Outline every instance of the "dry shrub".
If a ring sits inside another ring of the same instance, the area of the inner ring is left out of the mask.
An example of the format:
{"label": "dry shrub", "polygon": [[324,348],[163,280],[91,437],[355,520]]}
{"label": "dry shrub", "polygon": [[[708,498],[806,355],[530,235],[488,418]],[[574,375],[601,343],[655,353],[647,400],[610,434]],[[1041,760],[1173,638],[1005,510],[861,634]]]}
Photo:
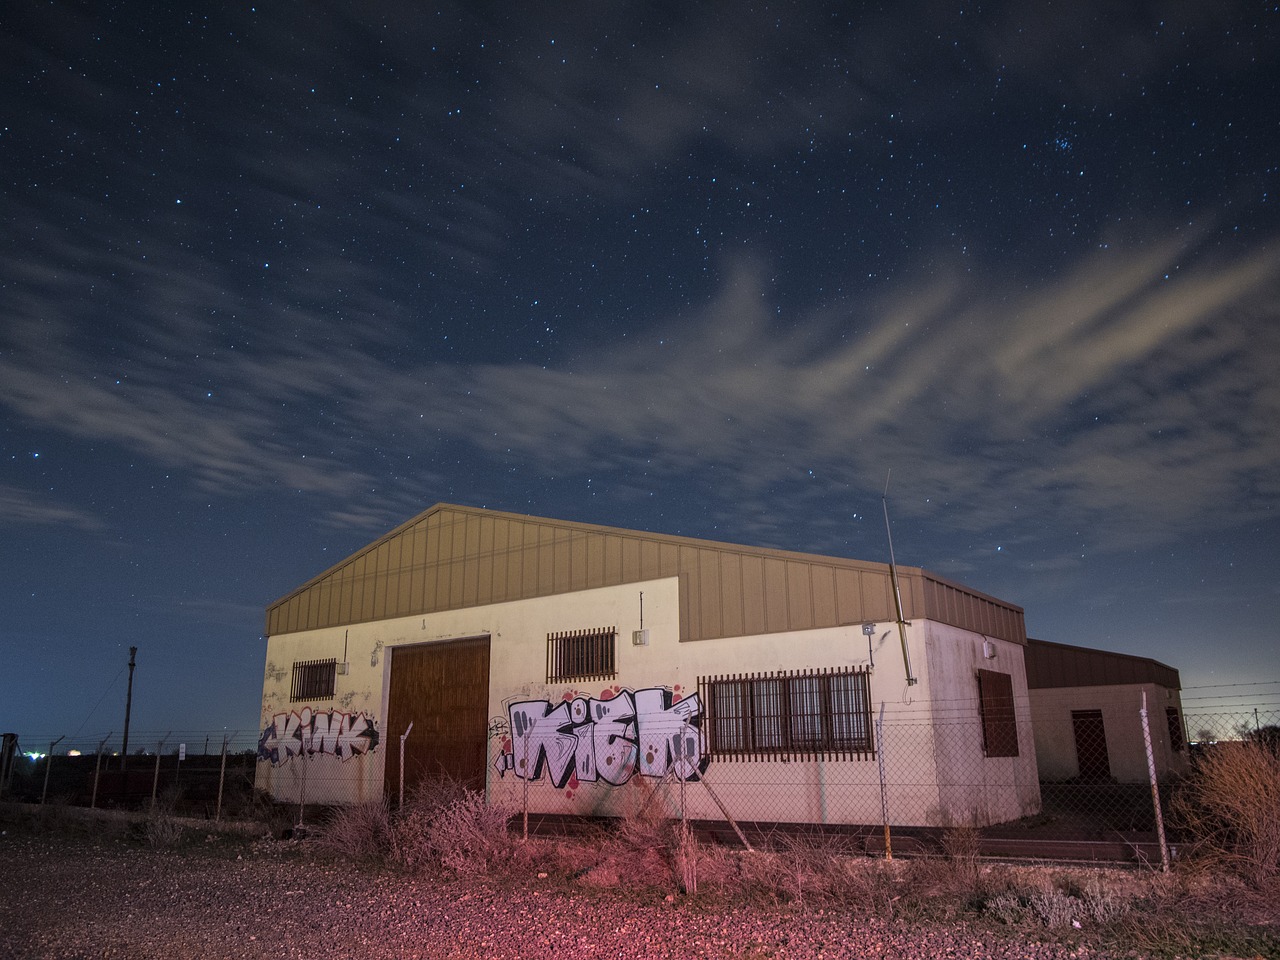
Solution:
{"label": "dry shrub", "polygon": [[1027,915],[1027,905],[1019,895],[1010,891],[1005,891],[995,895],[986,901],[984,908],[987,914],[1002,924],[1017,926],[1025,922]]}
{"label": "dry shrub", "polygon": [[[797,832],[781,830],[767,840],[767,850],[736,854],[731,862],[735,869],[728,883],[719,880],[718,889],[728,889],[745,899],[810,906],[852,905],[865,914],[892,917],[899,894],[899,871],[895,865],[867,859],[854,849],[858,844],[846,836],[827,834],[817,830]],[[708,872],[706,857],[699,863],[704,877]]]}
{"label": "dry shrub", "polygon": [[377,860],[386,856],[391,848],[391,821],[389,807],[384,799],[360,804],[335,808],[321,827],[319,841],[322,846],[338,855],[358,860]]}
{"label": "dry shrub", "polygon": [[472,875],[487,872],[508,861],[513,844],[508,828],[510,811],[501,806],[488,803],[484,795],[477,791],[466,791],[463,795],[441,809],[431,821],[427,833],[428,842],[443,866],[460,875]]}
{"label": "dry shrub", "polygon": [[143,835],[151,846],[159,848],[174,846],[182,839],[184,830],[182,823],[175,815],[180,793],[177,787],[165,791],[151,808],[143,825]]}
{"label": "dry shrub", "polygon": [[151,846],[159,848],[174,846],[183,838],[183,826],[173,815],[163,812],[156,812],[148,817],[144,825],[144,835]]}
{"label": "dry shrub", "polygon": [[1103,925],[1111,923],[1130,912],[1132,908],[1132,902],[1100,881],[1097,877],[1089,877],[1080,895],[1084,917],[1095,924]]}
{"label": "dry shrub", "polygon": [[489,804],[484,795],[451,778],[425,780],[417,785],[404,805],[391,819],[389,845],[392,858],[408,868],[421,870],[437,864],[460,875],[473,875],[485,872],[510,859],[513,843],[508,828],[510,813],[505,807]]}
{"label": "dry shrub", "polygon": [[734,883],[740,893],[749,899],[762,899],[771,903],[785,902],[790,899],[791,882],[787,877],[788,871],[780,854],[763,850],[741,855]]}
{"label": "dry shrub", "polygon": [[[681,879],[688,892],[696,892],[700,898],[725,898],[737,893],[740,884],[741,866],[743,859],[754,855],[723,846],[713,841],[705,842],[695,840],[685,851],[685,855],[693,857],[691,877]],[[690,879],[694,884],[694,890],[687,889]]]}
{"label": "dry shrub", "polygon": [[944,856],[958,884],[970,890],[976,888],[980,874],[979,865],[981,834],[977,827],[972,825],[961,825],[948,828],[941,837],[941,844]]}
{"label": "dry shrub", "polygon": [[787,898],[797,903],[804,903],[807,894],[811,900],[829,900],[841,885],[837,880],[838,871],[833,869],[838,860],[835,840],[818,833],[802,833],[786,833],[775,842],[779,852],[778,864],[781,868],[778,876]]}
{"label": "dry shrub", "polygon": [[701,846],[687,824],[682,824],[673,853],[675,869],[682,892],[692,895],[697,893],[698,883],[698,868],[701,857]]}
{"label": "dry shrub", "polygon": [[623,811],[603,838],[598,850],[599,859],[582,874],[584,882],[594,886],[624,886],[631,889],[671,889],[679,886],[676,857],[680,844],[680,822],[671,818],[666,810],[659,790],[651,783],[638,778],[631,782],[636,785],[623,795]]}
{"label": "dry shrub", "polygon": [[430,833],[433,820],[452,803],[464,797],[467,791],[465,785],[450,777],[424,779],[414,786],[402,806],[392,816],[389,840],[391,859],[410,869],[424,869],[438,862],[438,853],[433,847]]}
{"label": "dry shrub", "polygon": [[1034,892],[1028,899],[1028,905],[1044,926],[1053,929],[1063,928],[1074,924],[1079,925],[1078,918],[1081,912],[1081,901],[1055,888]]}
{"label": "dry shrub", "polygon": [[1007,892],[1008,878],[1005,872],[983,868],[980,857],[981,833],[977,827],[965,824],[948,827],[940,837],[941,855],[923,856],[908,861],[903,876],[904,887],[902,908],[922,917],[938,917],[950,919],[978,907],[997,894]]}
{"label": "dry shrub", "polygon": [[1207,750],[1174,799],[1172,811],[1175,820],[1193,839],[1195,849],[1212,860],[1227,866],[1258,888],[1277,882],[1280,875],[1280,753],[1262,742],[1228,742],[1216,744]]}
{"label": "dry shrub", "polygon": [[1247,908],[1249,899],[1260,895],[1245,887],[1242,879],[1227,877],[1189,879],[1175,875],[1153,875],[1146,896],[1133,903],[1133,909],[1109,924],[1111,943],[1131,956],[1158,955],[1184,957],[1280,957],[1280,937],[1277,933],[1273,898],[1269,915],[1253,916]]}

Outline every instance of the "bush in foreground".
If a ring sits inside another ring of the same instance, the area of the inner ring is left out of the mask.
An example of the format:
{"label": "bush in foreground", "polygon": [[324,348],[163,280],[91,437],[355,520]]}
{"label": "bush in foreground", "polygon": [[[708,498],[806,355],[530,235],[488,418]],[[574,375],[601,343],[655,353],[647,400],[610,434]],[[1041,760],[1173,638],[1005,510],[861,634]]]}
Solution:
{"label": "bush in foreground", "polygon": [[1176,822],[1192,837],[1195,851],[1235,871],[1258,889],[1280,882],[1280,752],[1263,742],[1222,742],[1207,749],[1175,798],[1172,812]]}
{"label": "bush in foreground", "polygon": [[384,799],[361,804],[341,807],[332,810],[319,831],[319,844],[339,856],[360,861],[374,861],[384,859],[391,850],[391,817],[389,807]]}

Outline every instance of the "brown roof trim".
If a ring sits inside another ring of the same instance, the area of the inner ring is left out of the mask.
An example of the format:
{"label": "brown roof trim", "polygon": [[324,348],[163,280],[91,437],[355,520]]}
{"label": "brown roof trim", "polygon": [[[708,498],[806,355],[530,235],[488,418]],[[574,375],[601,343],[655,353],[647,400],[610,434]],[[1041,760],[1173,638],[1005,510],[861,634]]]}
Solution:
{"label": "brown roof trim", "polygon": [[1025,659],[1029,689],[1041,689],[1083,686],[1098,686],[1152,683],[1174,690],[1181,689],[1178,669],[1151,658],[1027,637]]}

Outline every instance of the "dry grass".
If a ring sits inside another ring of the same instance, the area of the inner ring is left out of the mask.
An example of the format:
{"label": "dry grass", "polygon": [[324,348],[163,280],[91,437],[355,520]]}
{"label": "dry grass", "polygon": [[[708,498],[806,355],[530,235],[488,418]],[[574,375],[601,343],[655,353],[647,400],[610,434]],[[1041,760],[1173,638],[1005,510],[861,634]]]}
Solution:
{"label": "dry grass", "polygon": [[179,795],[176,788],[167,791],[160,796],[149,812],[143,824],[143,835],[152,847],[162,848],[175,846],[182,840],[184,832],[183,825],[175,814]]}
{"label": "dry grass", "polygon": [[374,861],[386,857],[391,849],[391,816],[386,800],[377,800],[368,803],[334,808],[319,830],[319,844],[338,856],[361,861]]}
{"label": "dry grass", "polygon": [[473,875],[487,872],[509,860],[514,841],[508,830],[509,810],[487,802],[484,794],[467,788],[456,780],[441,778],[420,782],[401,809],[391,816],[389,831],[389,851],[391,859],[410,869],[427,870],[434,866],[440,866],[459,875]]}
{"label": "dry grass", "polygon": [[1234,871],[1258,889],[1280,880],[1280,752],[1262,742],[1224,742],[1210,747],[1200,759],[1176,796],[1171,811],[1174,821],[1193,838],[1192,852]]}
{"label": "dry grass", "polygon": [[482,792],[466,791],[438,811],[430,822],[425,836],[430,848],[439,859],[441,865],[459,875],[470,875],[490,872],[508,862],[514,841],[508,829],[510,810],[488,803]]}

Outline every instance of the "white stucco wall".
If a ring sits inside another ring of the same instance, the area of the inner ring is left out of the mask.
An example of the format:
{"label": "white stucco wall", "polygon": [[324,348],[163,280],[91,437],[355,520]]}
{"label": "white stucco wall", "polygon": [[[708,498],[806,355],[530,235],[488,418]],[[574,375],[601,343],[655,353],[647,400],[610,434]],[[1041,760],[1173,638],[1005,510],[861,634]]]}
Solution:
{"label": "white stucco wall", "polygon": [[[536,812],[611,815],[625,813],[644,802],[659,780],[642,772],[653,748],[633,723],[629,735],[637,740],[636,773],[617,786],[603,779],[554,785],[549,777],[526,781],[504,765],[503,754],[515,756],[509,710],[514,702],[541,701],[556,707],[660,688],[677,705],[696,695],[699,677],[869,666],[873,717],[884,721],[883,756],[862,759],[712,760],[703,777],[734,818],[746,821],[841,823],[880,823],[883,799],[893,825],[1000,822],[1039,808],[1033,743],[1025,716],[1019,713],[1020,757],[984,759],[976,716],[974,666],[981,657],[982,637],[923,620],[906,627],[918,684],[908,685],[896,623],[880,623],[868,639],[861,625],[681,643],[679,637],[679,578],[670,578],[422,616],[269,637],[261,721],[268,749],[291,724],[305,723],[307,705],[288,703],[293,662],[342,656],[345,641],[350,671],[336,678],[335,698],[309,707],[346,715],[347,731],[371,719],[381,740],[373,751],[339,756],[331,749],[295,757],[296,738],[278,746],[277,760],[259,762],[258,785],[280,798],[318,803],[353,802],[381,795],[384,756],[397,748],[402,731],[385,729],[391,647],[490,636],[490,749],[487,787],[492,800]],[[616,680],[547,685],[546,638],[549,633],[616,626]],[[706,786],[676,779],[665,784],[657,801],[700,820],[725,817]],[[1025,713],[1025,678],[1019,646],[1003,643],[999,669],[1010,668]],[[681,724],[676,707],[659,718],[647,713],[649,725]],[[640,628],[640,592],[648,645],[632,645],[632,632]],[[610,738],[602,733],[598,748],[607,752]]]}
{"label": "white stucco wall", "polygon": [[[936,622],[927,622],[924,682],[928,683],[930,716],[940,789],[940,822],[984,824],[1006,821],[1039,812],[1040,800],[1035,743],[1027,693],[1026,672],[1022,646]],[[987,757],[984,752],[977,672],[982,669],[1010,675],[1018,741],[1016,757]]]}
{"label": "white stucco wall", "polygon": [[1112,779],[1122,783],[1148,782],[1149,776],[1141,719],[1142,697],[1146,693],[1153,752],[1158,776],[1185,774],[1189,768],[1189,755],[1185,747],[1175,752],[1170,745],[1166,709],[1174,706],[1183,717],[1179,692],[1153,683],[1035,689],[1029,694],[1040,776],[1047,782],[1075,779],[1079,772],[1071,711],[1101,710]]}

